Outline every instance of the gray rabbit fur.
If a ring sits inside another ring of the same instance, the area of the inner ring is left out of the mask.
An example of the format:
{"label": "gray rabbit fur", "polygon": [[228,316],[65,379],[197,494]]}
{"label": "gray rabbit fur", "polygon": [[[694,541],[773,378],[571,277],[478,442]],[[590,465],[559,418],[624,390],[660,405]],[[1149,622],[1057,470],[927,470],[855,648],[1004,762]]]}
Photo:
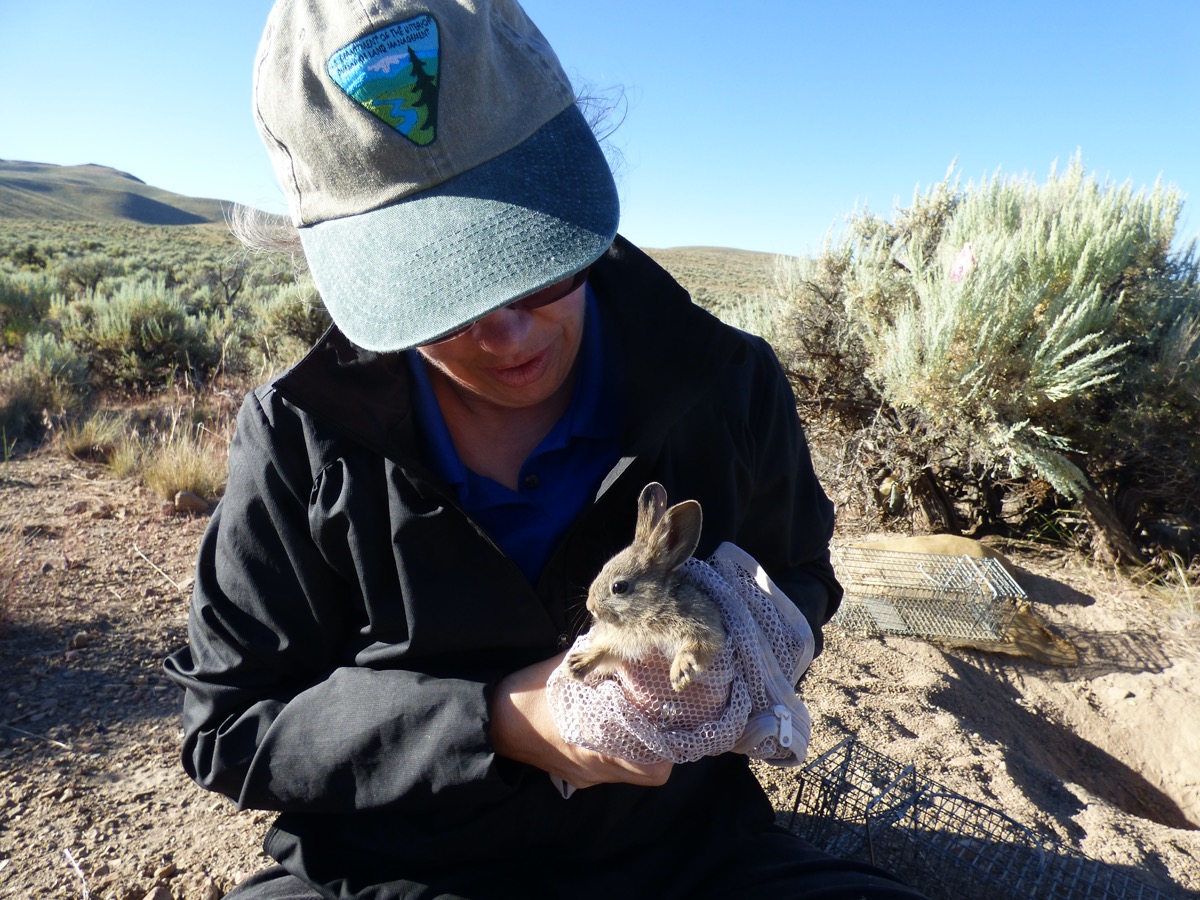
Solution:
{"label": "gray rabbit fur", "polygon": [[705,592],[683,577],[682,567],[698,545],[703,515],[698,501],[688,500],[667,508],[667,493],[661,484],[651,482],[641,492],[633,542],[606,563],[590,586],[586,606],[592,617],[589,647],[567,654],[566,669],[579,680],[591,673],[609,674],[623,664],[640,664],[657,652],[671,660],[670,679],[674,691],[681,691],[700,673],[707,669],[722,652],[726,638],[718,605]]}

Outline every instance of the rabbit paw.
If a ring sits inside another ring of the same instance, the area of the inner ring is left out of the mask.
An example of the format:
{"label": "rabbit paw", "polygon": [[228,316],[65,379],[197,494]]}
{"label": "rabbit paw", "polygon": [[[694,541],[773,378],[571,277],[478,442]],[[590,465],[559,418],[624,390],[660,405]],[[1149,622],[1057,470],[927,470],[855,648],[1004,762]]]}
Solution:
{"label": "rabbit paw", "polygon": [[598,656],[593,652],[576,650],[568,654],[565,661],[567,671],[573,677],[579,680],[584,680],[598,662]]}
{"label": "rabbit paw", "polygon": [[704,668],[692,652],[684,650],[676,654],[672,662],[670,677],[672,687],[677,692],[683,691]]}

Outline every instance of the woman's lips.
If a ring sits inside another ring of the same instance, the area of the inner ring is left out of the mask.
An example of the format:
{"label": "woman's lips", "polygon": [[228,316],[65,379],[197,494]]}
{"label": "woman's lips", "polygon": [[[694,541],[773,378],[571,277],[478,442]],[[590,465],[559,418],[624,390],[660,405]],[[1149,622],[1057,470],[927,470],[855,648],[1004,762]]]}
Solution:
{"label": "woman's lips", "polygon": [[524,387],[537,381],[547,370],[551,354],[550,349],[546,348],[524,362],[513,366],[488,368],[488,373],[495,381],[510,387]]}

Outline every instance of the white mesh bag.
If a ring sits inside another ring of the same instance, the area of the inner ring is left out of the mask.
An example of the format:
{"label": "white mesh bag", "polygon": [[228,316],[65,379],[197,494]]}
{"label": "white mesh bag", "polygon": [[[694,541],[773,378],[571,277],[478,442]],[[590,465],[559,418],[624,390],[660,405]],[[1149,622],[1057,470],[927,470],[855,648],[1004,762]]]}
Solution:
{"label": "white mesh bag", "polygon": [[[598,752],[642,764],[666,760],[681,763],[733,751],[780,766],[798,765],[806,755],[811,725],[807,709],[795,692],[795,685],[814,657],[815,640],[807,620],[750,555],[727,541],[706,562],[691,558],[684,565],[684,574],[719,603],[727,639],[723,654],[680,693],[670,685],[670,660],[662,657],[606,675],[575,680],[561,663],[552,673],[547,684],[549,707],[565,740]],[[577,639],[572,649],[587,648],[588,632]]]}

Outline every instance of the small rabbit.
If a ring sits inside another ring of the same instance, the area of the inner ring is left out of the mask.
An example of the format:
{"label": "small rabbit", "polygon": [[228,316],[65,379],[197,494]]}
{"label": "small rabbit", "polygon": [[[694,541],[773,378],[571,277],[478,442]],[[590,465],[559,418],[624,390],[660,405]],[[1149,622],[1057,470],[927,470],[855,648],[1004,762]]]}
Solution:
{"label": "small rabbit", "polygon": [[614,671],[622,663],[642,663],[656,651],[671,660],[670,679],[673,689],[681,692],[695,677],[709,667],[723,650],[726,638],[718,605],[706,593],[682,577],[681,568],[699,543],[702,520],[701,504],[692,499],[667,508],[667,494],[661,484],[651,482],[641,492],[633,542],[609,560],[591,584],[586,605],[593,618],[588,649],[574,651],[566,657],[566,669],[579,680],[594,671],[605,673]]}

